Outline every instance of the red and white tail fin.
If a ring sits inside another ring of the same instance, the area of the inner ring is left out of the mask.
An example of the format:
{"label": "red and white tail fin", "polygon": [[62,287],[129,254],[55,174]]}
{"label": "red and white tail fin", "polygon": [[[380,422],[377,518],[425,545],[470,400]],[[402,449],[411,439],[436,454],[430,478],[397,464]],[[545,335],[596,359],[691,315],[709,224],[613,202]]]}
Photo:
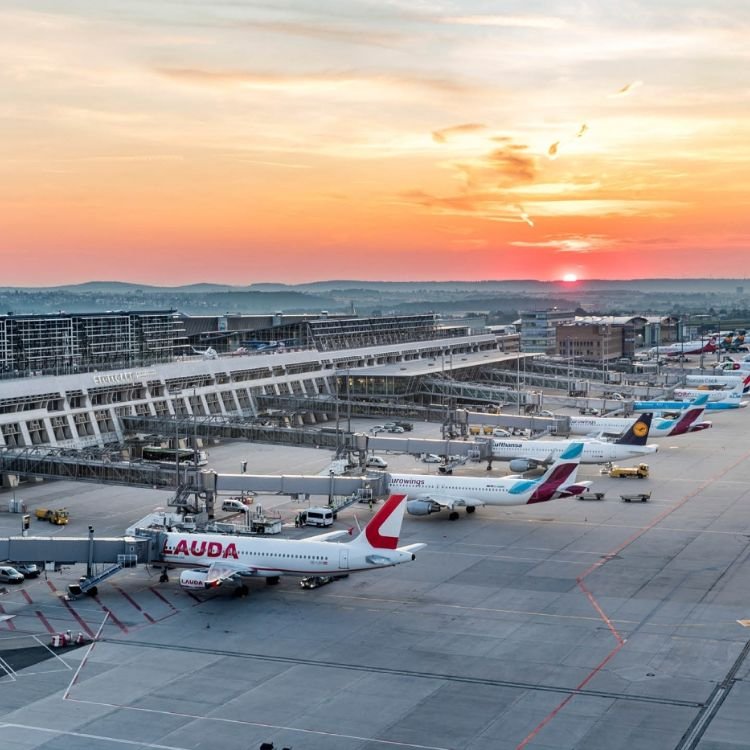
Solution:
{"label": "red and white tail fin", "polygon": [[363,530],[350,544],[357,545],[365,545],[374,549],[388,549],[393,550],[397,548],[406,504],[407,494],[395,494],[390,496],[378,510]]}

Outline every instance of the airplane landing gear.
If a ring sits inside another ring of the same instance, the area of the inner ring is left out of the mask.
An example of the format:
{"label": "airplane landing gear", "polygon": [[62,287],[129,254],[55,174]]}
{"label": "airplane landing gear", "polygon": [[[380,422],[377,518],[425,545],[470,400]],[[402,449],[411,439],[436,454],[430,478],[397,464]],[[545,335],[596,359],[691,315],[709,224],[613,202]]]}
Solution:
{"label": "airplane landing gear", "polygon": [[492,462],[490,461],[488,461],[486,469],[488,471],[492,471]]}
{"label": "airplane landing gear", "polygon": [[449,520],[453,521],[458,520],[460,514],[456,511],[452,511],[449,515]]}
{"label": "airplane landing gear", "polygon": [[466,509],[467,514],[472,514],[475,512],[476,508],[476,506],[467,506]]}
{"label": "airplane landing gear", "polygon": [[165,583],[169,582],[169,579],[168,574],[166,569],[163,569],[160,575],[159,580],[160,583]]}
{"label": "airplane landing gear", "polygon": [[278,584],[280,580],[280,576],[272,576],[266,578],[266,585],[272,586]]}

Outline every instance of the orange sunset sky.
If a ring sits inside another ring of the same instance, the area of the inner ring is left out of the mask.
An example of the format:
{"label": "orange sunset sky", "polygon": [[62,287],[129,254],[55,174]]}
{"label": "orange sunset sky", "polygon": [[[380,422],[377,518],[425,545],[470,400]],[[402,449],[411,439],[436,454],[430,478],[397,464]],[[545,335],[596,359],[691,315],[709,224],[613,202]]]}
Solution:
{"label": "orange sunset sky", "polygon": [[263,281],[298,282],[335,278],[418,280],[538,278],[745,277],[750,258],[750,5],[739,0],[627,2],[327,1],[72,0],[5,2],[0,3],[0,263],[0,285],[48,285],[104,279],[171,285],[201,281],[247,284]]}

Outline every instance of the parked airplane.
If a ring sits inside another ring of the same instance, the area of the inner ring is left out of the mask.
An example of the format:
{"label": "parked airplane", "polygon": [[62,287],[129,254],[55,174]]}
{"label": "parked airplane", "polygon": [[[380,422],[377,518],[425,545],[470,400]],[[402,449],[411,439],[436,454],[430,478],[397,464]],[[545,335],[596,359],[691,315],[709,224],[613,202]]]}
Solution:
{"label": "parked airplane", "polygon": [[520,505],[545,502],[554,498],[578,495],[585,491],[591,482],[575,483],[576,473],[584,446],[583,442],[571,442],[541,478],[529,479],[517,476],[509,476],[497,479],[451,476],[391,474],[389,484],[390,492],[407,493],[407,511],[414,515],[427,515],[445,509],[450,511],[450,520],[456,520],[459,516],[456,507],[465,507],[467,513],[473,513],[477,507],[488,505]]}
{"label": "parked airplane", "polygon": [[209,360],[213,360],[218,359],[218,352],[211,347],[206,348],[208,349],[202,350],[196,349],[195,347],[191,347],[194,354],[200,355],[205,359]]}
{"label": "parked airplane", "polygon": [[[652,418],[651,414],[646,413],[641,415],[631,426],[623,436],[613,442],[592,439],[584,442],[581,460],[581,464],[598,464],[624,460],[657,452],[658,445],[646,445]],[[492,458],[509,461],[511,471],[523,472],[554,462],[573,441],[567,440],[530,440],[494,439],[492,443]]]}
{"label": "parked airplane", "polygon": [[686,382],[688,386],[699,388],[704,387],[708,390],[714,389],[733,390],[738,387],[741,387],[743,393],[750,391],[750,372],[747,372],[743,375],[734,375],[730,374],[718,375],[690,375],[686,376]]}
{"label": "parked airplane", "polygon": [[[632,404],[635,411],[650,412],[676,412],[688,408],[693,404],[693,400],[674,400],[668,401],[637,401]],[[727,398],[721,401],[710,401],[705,404],[705,408],[710,411],[743,408],[749,403],[740,399],[743,394],[731,394],[732,398]]]}
{"label": "parked airplane", "polygon": [[696,388],[675,388],[673,392],[675,400],[683,400],[690,401],[702,395],[708,395],[708,403],[730,401],[734,399],[738,401],[741,400],[744,394],[742,384],[740,384],[733,389],[729,390],[708,390]]}
{"label": "parked airplane", "polygon": [[218,534],[188,533],[167,533],[161,560],[171,565],[199,567],[180,573],[180,585],[189,589],[207,589],[230,582],[246,592],[242,579],[248,577],[263,577],[274,584],[281,575],[317,576],[341,575],[359,571],[388,567],[414,560],[417,552],[427,545],[420,543],[397,547],[406,503],[406,494],[393,494],[385,502],[358,536],[348,543],[331,543],[348,532],[336,531],[301,540],[281,540],[259,537],[234,537]]}
{"label": "parked airplane", "polygon": [[705,340],[678,342],[663,346],[649,348],[649,354],[655,355],[672,357],[683,355],[690,355],[715,352],[717,349],[717,338],[713,336]]}
{"label": "parked airplane", "polygon": [[[652,419],[649,437],[661,437],[681,435],[690,432],[700,431],[711,427],[712,423],[708,421],[698,421],[703,415],[708,398],[708,394],[704,394],[693,402],[691,406],[683,411],[678,418],[672,419],[657,417]],[[570,433],[576,435],[588,435],[594,433],[605,433],[618,435],[633,425],[638,417],[570,417]]]}

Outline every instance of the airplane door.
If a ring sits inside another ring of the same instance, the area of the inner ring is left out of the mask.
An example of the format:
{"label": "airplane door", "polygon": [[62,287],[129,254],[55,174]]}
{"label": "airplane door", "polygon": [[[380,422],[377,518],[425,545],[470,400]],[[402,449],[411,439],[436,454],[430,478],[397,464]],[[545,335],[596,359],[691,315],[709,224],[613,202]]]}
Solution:
{"label": "airplane door", "polygon": [[348,549],[341,549],[340,552],[340,556],[339,565],[340,569],[348,569]]}

